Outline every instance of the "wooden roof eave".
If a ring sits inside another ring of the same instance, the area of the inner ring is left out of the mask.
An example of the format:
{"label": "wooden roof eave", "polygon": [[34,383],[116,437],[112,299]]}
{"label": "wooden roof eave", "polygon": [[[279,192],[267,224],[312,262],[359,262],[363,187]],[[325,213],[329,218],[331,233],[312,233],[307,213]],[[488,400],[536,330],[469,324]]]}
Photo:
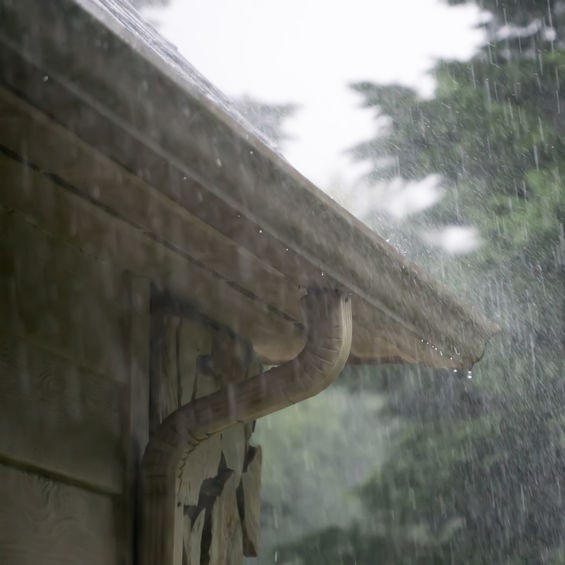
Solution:
{"label": "wooden roof eave", "polygon": [[[453,295],[399,255],[394,249],[300,175],[230,108],[228,102],[157,34],[120,3],[110,0],[17,0],[0,0],[0,82],[102,153],[188,210],[193,216],[301,288],[316,286],[337,287],[353,296],[354,330],[351,362],[376,362],[392,359],[458,368],[467,368],[481,356],[487,339],[497,329],[486,318],[457,300]],[[296,308],[281,303],[268,306],[292,313]],[[244,292],[253,292],[253,283],[236,281]],[[375,348],[376,336],[389,348]]]}

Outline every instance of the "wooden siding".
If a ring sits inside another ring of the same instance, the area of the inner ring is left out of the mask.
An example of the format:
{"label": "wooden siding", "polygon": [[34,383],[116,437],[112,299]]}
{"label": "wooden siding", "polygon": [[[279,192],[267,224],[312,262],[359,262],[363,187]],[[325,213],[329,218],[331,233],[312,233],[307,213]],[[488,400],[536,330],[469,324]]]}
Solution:
{"label": "wooden siding", "polygon": [[5,466],[0,464],[0,562],[4,565],[115,565],[120,564],[119,530],[116,504],[111,498],[76,487],[55,482],[47,478]]}

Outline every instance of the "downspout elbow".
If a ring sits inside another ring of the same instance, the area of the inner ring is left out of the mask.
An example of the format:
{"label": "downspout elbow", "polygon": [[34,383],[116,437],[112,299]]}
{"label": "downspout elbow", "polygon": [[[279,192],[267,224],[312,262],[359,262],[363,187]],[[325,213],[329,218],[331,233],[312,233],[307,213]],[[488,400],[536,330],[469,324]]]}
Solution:
{"label": "downspout elbow", "polygon": [[286,390],[286,395],[291,404],[299,402],[317,394],[329,386],[342,371],[350,354],[352,335],[351,298],[336,291],[315,291],[303,298],[307,334],[305,347],[295,360],[272,370],[282,373],[278,375],[272,374],[272,379],[278,378],[282,380],[281,384]]}
{"label": "downspout elbow", "polygon": [[[143,457],[141,483],[145,509],[142,527],[149,529],[155,527],[163,533],[156,539],[151,532],[142,532],[142,536],[147,535],[151,548],[146,546],[142,553],[142,563],[154,565],[171,565],[171,560],[166,556],[170,555],[173,531],[167,533],[162,530],[163,523],[170,523],[162,513],[174,508],[173,499],[178,491],[184,468],[190,453],[205,439],[235,424],[249,422],[315,395],[323,390],[336,379],[344,367],[350,352],[352,336],[351,298],[335,290],[315,290],[303,298],[303,304],[307,337],[305,347],[297,358],[244,381],[233,384],[208,396],[197,399],[180,408],[167,417],[151,437]],[[149,506],[153,509],[154,518],[145,515]],[[151,527],[147,521],[155,523]]]}

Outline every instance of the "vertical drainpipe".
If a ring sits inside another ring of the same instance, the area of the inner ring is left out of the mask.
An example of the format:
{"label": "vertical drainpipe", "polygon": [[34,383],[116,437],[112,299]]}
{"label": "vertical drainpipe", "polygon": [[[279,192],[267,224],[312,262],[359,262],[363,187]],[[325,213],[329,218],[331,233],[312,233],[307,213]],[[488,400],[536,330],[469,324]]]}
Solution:
{"label": "vertical drainpipe", "polygon": [[305,347],[295,359],[260,374],[184,405],[167,417],[151,437],[144,454],[141,471],[142,507],[140,539],[140,565],[181,565],[182,532],[178,528],[183,524],[182,511],[178,502],[178,492],[184,467],[190,454],[202,441],[237,423],[245,423],[279,410],[317,394],[333,382],[343,369],[350,352],[352,336],[351,298],[335,290],[314,290],[302,299],[307,334]]}

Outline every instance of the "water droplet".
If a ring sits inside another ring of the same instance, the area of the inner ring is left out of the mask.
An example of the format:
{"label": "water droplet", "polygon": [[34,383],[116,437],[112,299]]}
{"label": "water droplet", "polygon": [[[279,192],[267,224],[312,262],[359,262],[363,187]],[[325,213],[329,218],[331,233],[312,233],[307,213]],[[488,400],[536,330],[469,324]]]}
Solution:
{"label": "water droplet", "polygon": [[472,371],[470,370],[468,371],[467,372],[467,377],[468,379],[472,379]]}
{"label": "water droplet", "polygon": [[220,159],[218,157],[216,160],[216,164],[218,167],[222,167],[222,163]]}
{"label": "water droplet", "polygon": [[260,228],[259,227],[258,233],[261,234],[263,233],[263,230]]}
{"label": "water droplet", "polygon": [[321,272],[321,276],[324,277],[324,272]]}
{"label": "water droplet", "polygon": [[43,82],[47,82],[49,79],[48,75],[44,75],[43,78]]}

